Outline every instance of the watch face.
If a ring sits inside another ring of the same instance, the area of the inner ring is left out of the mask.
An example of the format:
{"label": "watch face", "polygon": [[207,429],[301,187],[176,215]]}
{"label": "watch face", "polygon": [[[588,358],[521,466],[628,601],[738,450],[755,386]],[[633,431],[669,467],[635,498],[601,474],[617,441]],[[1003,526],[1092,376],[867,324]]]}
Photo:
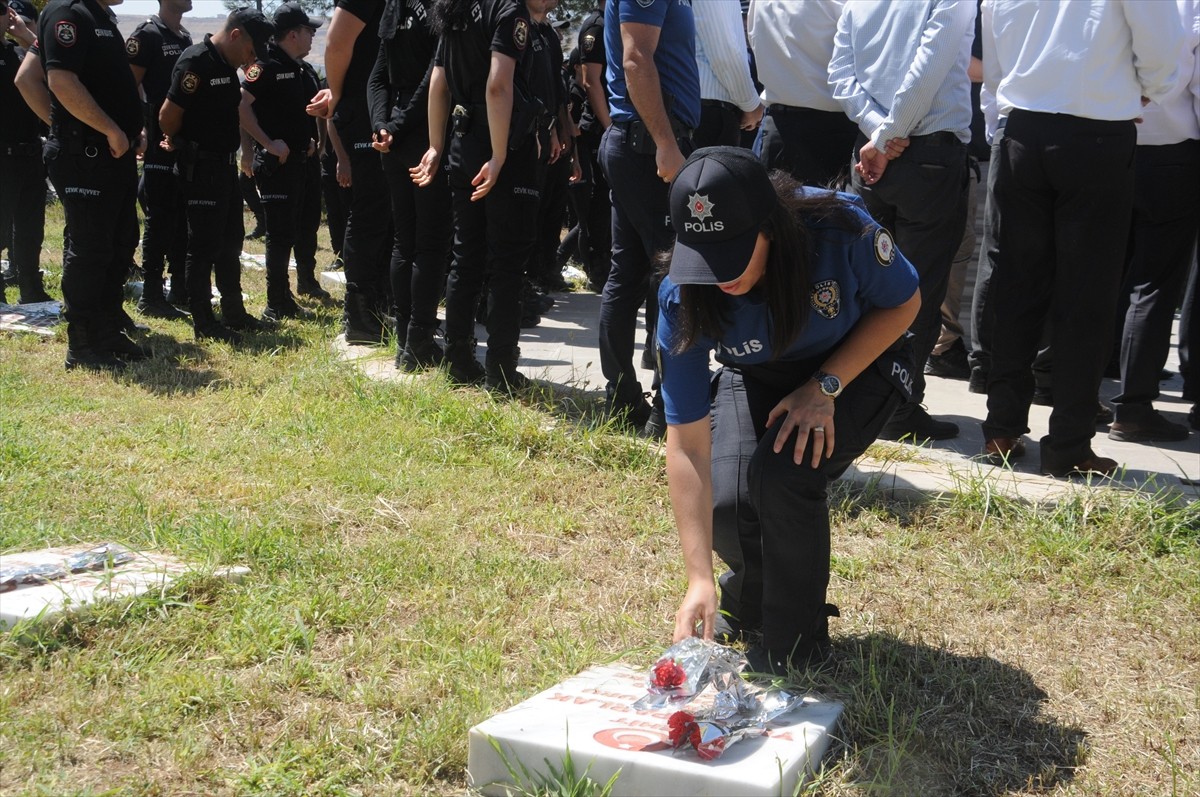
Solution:
{"label": "watch face", "polygon": [[835,396],[841,391],[841,384],[839,379],[835,375],[825,374],[821,378],[819,383],[822,391],[825,395]]}

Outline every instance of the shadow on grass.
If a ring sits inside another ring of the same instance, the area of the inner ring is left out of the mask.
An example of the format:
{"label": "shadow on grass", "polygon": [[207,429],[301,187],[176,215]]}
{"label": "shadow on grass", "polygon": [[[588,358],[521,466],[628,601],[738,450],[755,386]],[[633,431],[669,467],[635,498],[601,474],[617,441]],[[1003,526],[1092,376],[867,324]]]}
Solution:
{"label": "shadow on grass", "polygon": [[[149,360],[133,363],[113,376],[119,381],[138,386],[150,393],[163,396],[189,395],[208,390],[225,382],[226,377],[208,365],[213,357],[209,347],[225,344],[209,343],[198,343],[192,340],[181,340],[166,334],[151,333],[141,337],[139,342],[153,350],[153,356]],[[305,345],[305,341],[295,334],[282,330],[274,330],[269,332],[247,335],[235,349],[240,352],[259,354],[285,349],[295,350]]]}
{"label": "shadow on grass", "polygon": [[809,686],[846,703],[840,728],[843,764],[848,778],[874,795],[994,795],[1017,791],[1046,791],[1071,780],[1086,758],[1085,731],[1041,713],[1048,696],[1025,670],[986,656],[964,656],[940,647],[906,642],[885,633],[836,639],[834,669],[827,675],[812,676]]}

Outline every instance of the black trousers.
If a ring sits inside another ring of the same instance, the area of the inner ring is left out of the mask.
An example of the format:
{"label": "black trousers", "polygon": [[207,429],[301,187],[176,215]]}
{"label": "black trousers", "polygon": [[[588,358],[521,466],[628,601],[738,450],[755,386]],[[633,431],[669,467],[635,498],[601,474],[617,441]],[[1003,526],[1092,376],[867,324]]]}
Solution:
{"label": "black trousers", "polygon": [[840,111],[828,111],[772,104],[765,114],[753,150],[768,169],[779,169],[789,173],[800,182],[815,186],[830,186],[844,180],[847,175],[847,167],[858,132],[857,126]]}
{"label": "black trousers", "polygon": [[[633,363],[637,316],[640,307],[646,303],[646,324],[650,341],[657,321],[657,301],[652,276],[655,253],[673,246],[674,232],[670,223],[668,200],[669,185],[658,177],[655,155],[635,152],[626,142],[626,129],[614,123],[603,135],[600,153],[600,162],[611,189],[612,207],[612,250],[611,269],[604,287],[599,322],[599,349],[602,372],[606,379],[608,396],[617,407],[636,406],[642,402],[642,390]],[[690,141],[682,140],[681,145],[685,158],[692,150]]]}
{"label": "black trousers", "polygon": [[1129,256],[1125,279],[1129,299],[1121,341],[1122,392],[1113,399],[1117,421],[1139,422],[1152,412],[1151,402],[1159,396],[1159,375],[1168,355],[1174,311],[1181,299],[1200,233],[1200,140],[1193,140],[1162,146],[1137,146],[1135,158],[1135,185]]}
{"label": "black trousers", "polygon": [[693,141],[696,148],[715,146],[740,146],[741,136],[740,124],[741,111],[731,103],[708,100],[703,100],[701,104],[701,114],[700,123],[693,133]]}
{"label": "black trousers", "polygon": [[255,228],[261,232],[265,225],[265,221],[262,204],[255,179],[239,171],[237,175],[238,183],[242,199],[255,218]]}
{"label": "black trousers", "polygon": [[195,326],[199,327],[213,320],[211,300],[212,277],[221,296],[221,310],[227,317],[245,313],[240,279],[241,271],[240,254],[245,232],[238,170],[232,163],[222,158],[199,160],[187,180],[186,171],[180,176],[180,188],[185,200],[188,229],[187,282],[189,305]]}
{"label": "black trousers", "polygon": [[582,176],[580,180],[568,186],[568,197],[577,223],[560,244],[558,257],[563,261],[574,255],[583,267],[593,285],[602,290],[611,266],[611,202],[610,189],[598,159],[601,135],[593,130],[586,131],[577,139],[578,153]]}
{"label": "black trousers", "polygon": [[569,182],[572,171],[570,157],[564,154],[554,164],[546,164],[542,171],[544,178],[540,193],[539,210],[535,245],[528,268],[528,276],[534,280],[550,280],[561,279],[557,258],[568,199]]}
{"label": "black trousers", "polygon": [[390,293],[390,279],[388,274],[390,243],[389,233],[390,215],[387,183],[379,153],[370,146],[369,133],[356,132],[360,126],[352,124],[344,127],[339,123],[338,132],[350,158],[351,172],[350,202],[342,251],[345,271],[347,292],[365,295],[372,301],[382,305]]}
{"label": "black trousers", "polygon": [[[913,402],[923,401],[925,388],[924,366],[942,330],[940,309],[946,293],[951,267],[967,221],[969,174],[966,146],[951,133],[941,132],[929,135],[910,137],[910,144],[901,157],[890,162],[881,179],[874,185],[866,185],[856,172],[852,173],[852,184],[874,219],[892,232],[897,247],[915,267],[920,279],[921,307],[912,325],[914,364]],[[854,146],[852,165],[858,163],[858,151],[867,141],[861,134]]]}
{"label": "black trousers", "polygon": [[437,308],[443,288],[443,277],[451,241],[452,217],[448,174],[441,168],[429,186],[418,188],[411,179],[409,169],[416,166],[428,148],[428,136],[426,130],[412,131],[394,140],[389,152],[381,156],[390,196],[393,233],[390,266],[391,286],[398,317],[408,320],[410,327],[437,328]]}
{"label": "black trousers", "polygon": [[836,435],[835,454],[814,469],[808,456],[800,466],[794,462],[795,432],[778,455],[773,450],[776,434],[765,425],[772,407],[811,375],[812,368],[798,369],[795,384],[767,383],[750,374],[723,367],[715,377],[712,418],[713,546],[730,571],[721,577],[720,607],[736,626],[750,630],[761,628],[766,649],[785,655],[823,619],[830,568],[830,529],[826,489],[872,443],[903,397],[877,366],[870,366],[837,398],[834,419]]}
{"label": "black trousers", "polygon": [[1180,367],[1184,382],[1182,394],[1183,399],[1200,404],[1200,268],[1193,262],[1181,306],[1179,351]]}
{"label": "black trousers", "polygon": [[286,162],[271,169],[272,158],[264,158],[263,151],[256,151],[254,162],[255,179],[262,204],[266,231],[267,304],[278,309],[294,302],[290,289],[288,273],[289,263],[294,251],[299,281],[314,281],[315,259],[320,212],[319,167],[302,154],[293,151]]}
{"label": "black trousers", "polygon": [[146,152],[139,192],[145,217],[142,244],[142,264],[146,291],[162,291],[165,271],[168,265],[173,285],[183,286],[186,280],[187,225],[185,207],[175,171],[175,156],[154,145]]}
{"label": "black trousers", "polygon": [[44,239],[46,180],[41,141],[24,144],[0,144],[0,231],[2,240],[9,240],[9,260],[19,276],[21,296],[32,296],[32,290],[41,286],[40,269],[40,250]]}
{"label": "black trousers", "polygon": [[471,128],[464,136],[451,135],[448,156],[448,168],[454,220],[453,262],[446,287],[446,338],[448,343],[465,343],[474,337],[475,319],[486,276],[487,284],[487,360],[505,364],[518,354],[520,327],[522,281],[535,241],[540,179],[535,137],[529,136],[519,149],[510,150],[496,184],[482,201],[473,202],[469,199],[475,189],[470,183],[491,154],[488,126],[475,119]]}
{"label": "black trousers", "polygon": [[[47,140],[44,150],[46,168],[64,207],[66,223],[62,284],[64,303],[63,313],[70,333],[72,325],[80,324],[94,336],[116,331],[120,325],[118,317],[122,310],[124,282],[137,245],[138,230],[136,214],[137,176],[135,155],[132,150],[117,159],[110,157],[105,139],[98,137],[84,140],[81,152],[73,153],[54,138]],[[44,197],[38,197],[38,204],[44,204]]]}
{"label": "black trousers", "polygon": [[344,241],[346,224],[351,196],[351,189],[342,187],[337,183],[336,174],[337,158],[329,145],[329,151],[320,160],[320,181],[322,195],[324,202],[326,222],[329,230],[331,248],[336,257],[341,257]]}
{"label": "black trousers", "polygon": [[1015,110],[1008,117],[1003,138],[990,166],[996,171],[995,198],[1003,215],[986,322],[991,324],[992,361],[988,385],[988,415],[983,425],[985,437],[1015,437],[1028,431],[1028,413],[1034,385],[1030,369],[1041,342],[1044,323],[1049,322],[1053,352],[1052,383],[1053,410],[1041,450],[1043,467],[1061,467],[1077,463],[1091,452],[1098,387],[1109,355],[1120,280],[1133,203],[1135,130],[1133,121],[1103,121]]}

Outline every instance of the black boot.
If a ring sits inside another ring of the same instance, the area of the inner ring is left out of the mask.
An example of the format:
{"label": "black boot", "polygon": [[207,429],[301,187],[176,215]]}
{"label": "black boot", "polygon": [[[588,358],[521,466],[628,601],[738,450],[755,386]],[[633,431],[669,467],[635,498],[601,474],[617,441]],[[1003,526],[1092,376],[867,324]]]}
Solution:
{"label": "black boot", "polygon": [[96,370],[119,370],[125,368],[125,362],[110,352],[96,349],[92,347],[87,327],[84,323],[67,321],[67,334],[68,346],[64,366],[68,371],[78,367]]}
{"label": "black boot", "polygon": [[486,377],[485,369],[477,360],[475,354],[476,342],[473,338],[461,343],[447,340],[445,352],[445,362],[448,367],[448,374],[450,381],[454,384],[462,386],[476,386],[482,384]]}
{"label": "black boot", "polygon": [[512,395],[526,389],[530,386],[530,380],[521,373],[517,368],[519,356],[519,347],[513,348],[494,353],[490,347],[486,356],[485,380],[487,388],[494,391]]}
{"label": "black boot", "polygon": [[357,291],[348,290],[345,297],[344,314],[343,318],[346,342],[352,344],[379,345],[383,340],[385,331],[380,319],[373,310],[373,301],[367,296]]}
{"label": "black boot", "polygon": [[191,306],[196,340],[208,339],[222,341],[235,345],[241,342],[241,335],[218,322],[213,313],[211,305],[197,302],[193,302]]}
{"label": "black boot", "polygon": [[187,314],[178,309],[166,300],[163,281],[160,275],[154,275],[147,273],[143,282],[143,292],[137,304],[137,311],[144,316],[173,320],[179,320],[187,318]]}
{"label": "black boot", "polygon": [[306,275],[297,274],[297,293],[298,295],[316,299],[324,303],[332,301],[332,296],[320,284],[315,275],[310,273]]}
{"label": "black boot", "polygon": [[404,345],[399,348],[396,360],[396,367],[406,372],[413,373],[441,366],[446,356],[442,348],[433,338],[437,328],[410,323],[407,328]]}
{"label": "black boot", "polygon": [[28,304],[55,301],[44,289],[42,272],[36,264],[25,271],[18,272],[18,280],[20,297],[19,304]]}
{"label": "black boot", "polygon": [[251,315],[245,308],[240,293],[233,299],[221,298],[222,321],[225,326],[232,330],[247,332],[262,332],[271,330],[276,326],[274,322],[262,320]]}

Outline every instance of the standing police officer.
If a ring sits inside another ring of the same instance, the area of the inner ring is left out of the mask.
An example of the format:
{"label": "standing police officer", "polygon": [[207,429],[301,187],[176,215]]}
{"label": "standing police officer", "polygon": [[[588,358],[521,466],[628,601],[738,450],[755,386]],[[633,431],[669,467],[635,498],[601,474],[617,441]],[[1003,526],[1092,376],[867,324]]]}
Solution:
{"label": "standing police officer", "polygon": [[389,210],[386,182],[380,157],[373,148],[374,136],[367,99],[367,86],[379,49],[379,27],[385,0],[338,0],[327,36],[325,58],[328,86],[313,97],[307,112],[332,120],[342,146],[349,156],[351,200],[342,251],[346,280],[345,311],[344,317],[346,340],[351,343],[381,343],[391,304],[389,279],[385,273],[390,262],[388,242]]}
{"label": "standing police officer", "polygon": [[150,354],[124,335],[123,282],[136,245],[136,151],[143,147],[141,104],[120,33],[109,7],[120,0],[52,0],[39,17],[40,56],[52,97],[50,134],[44,150],[48,173],[62,201],[67,218],[62,283],[68,344],[65,367],[118,368],[127,360],[144,359]]}
{"label": "standing police officer", "polygon": [[140,24],[126,42],[126,50],[134,77],[145,95],[145,132],[148,144],[143,161],[143,171],[139,194],[142,198],[145,220],[142,245],[143,292],[137,308],[143,315],[171,319],[187,317],[164,296],[164,264],[170,264],[172,298],[176,304],[186,304],[185,275],[187,237],[185,211],[174,171],[175,155],[159,146],[158,113],[166,97],[175,64],[183,50],[193,45],[191,35],[181,24],[182,15],[192,9],[192,0],[159,0],[159,15],[152,16]]}
{"label": "standing police officer", "polygon": [[[45,221],[45,170],[41,155],[44,125],[19,94],[15,82],[18,67],[36,38],[23,17],[31,23],[37,16],[37,10],[25,0],[0,1],[0,107],[6,110],[0,125],[0,241],[7,242],[10,260],[18,276],[21,304],[50,301],[51,297],[44,290],[39,261]],[[0,281],[0,302],[5,301],[3,283]],[[16,41],[9,40],[4,34],[10,34]]]}
{"label": "standing police officer", "polygon": [[611,415],[660,437],[666,432],[658,401],[655,413],[644,399],[632,361],[638,308],[649,299],[647,326],[655,324],[658,303],[649,289],[654,253],[670,247],[674,238],[668,211],[668,186],[692,149],[691,132],[700,121],[700,88],[695,52],[695,27],[691,4],[669,0],[607,0],[604,44],[608,55],[608,85],[612,123],[601,142],[600,161],[612,190],[612,267],[603,291],[599,328],[601,368],[607,380],[607,404]]}
{"label": "standing police officer", "polygon": [[[525,387],[528,381],[518,370],[522,277],[533,246],[538,203],[536,122],[541,106],[516,77],[522,75],[531,28],[527,9],[517,0],[437,0],[434,25],[442,36],[431,77],[429,108],[429,148],[412,174],[418,185],[430,185],[439,167],[447,120],[453,115],[448,164],[455,223],[454,260],[446,291],[446,355],[451,380],[461,384],[479,384],[510,393]],[[485,273],[488,277],[486,369],[481,369],[475,357],[474,325]]]}
{"label": "standing police officer", "polygon": [[[266,228],[267,307],[263,317],[275,321],[285,318],[311,318],[312,314],[298,306],[289,288],[289,260],[294,247],[299,288],[315,284],[316,231],[320,214],[319,171],[314,172],[317,134],[315,120],[305,112],[309,100],[318,90],[318,80],[302,59],[310,52],[315,32],[322,22],[310,18],[297,3],[284,3],[274,12],[275,38],[266,55],[247,70],[242,85],[240,116],[242,128],[254,139],[253,168],[263,206]],[[249,158],[249,150],[243,147],[243,162]]]}
{"label": "standing police officer", "polygon": [[[246,312],[242,298],[240,275],[240,255],[244,232],[241,198],[237,181],[236,154],[240,142],[238,112],[241,96],[237,72],[239,66],[249,67],[258,52],[263,57],[274,28],[259,12],[245,7],[231,12],[222,29],[184,51],[176,65],[168,94],[158,117],[166,146],[177,153],[176,167],[187,206],[188,235],[187,282],[196,337],[238,342],[241,338],[234,330],[260,330],[265,325]],[[218,323],[212,311],[210,276],[214,271],[220,296],[224,325]]]}
{"label": "standing police officer", "polygon": [[432,0],[387,0],[380,27],[380,49],[370,80],[369,97],[376,149],[380,151],[391,199],[393,235],[390,276],[396,310],[397,366],[410,373],[441,364],[444,352],[434,339],[445,264],[450,241],[451,221],[449,185],[443,174],[424,187],[415,186],[408,171],[417,165],[428,147],[428,88],[437,39],[432,30]]}

